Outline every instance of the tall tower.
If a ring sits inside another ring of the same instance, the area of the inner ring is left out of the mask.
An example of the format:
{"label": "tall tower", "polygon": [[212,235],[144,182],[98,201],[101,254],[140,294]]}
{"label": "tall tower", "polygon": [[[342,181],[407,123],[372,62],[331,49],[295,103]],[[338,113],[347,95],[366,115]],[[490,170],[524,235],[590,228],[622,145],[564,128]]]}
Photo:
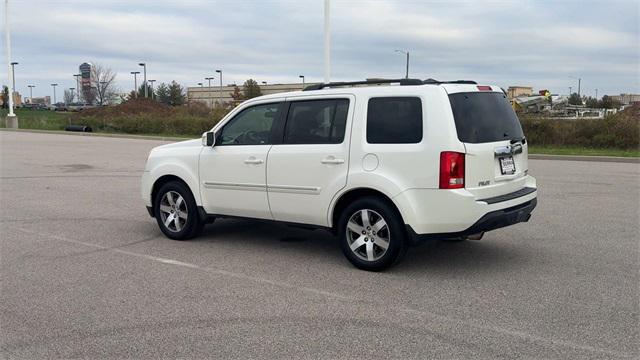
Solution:
{"label": "tall tower", "polygon": [[93,82],[92,75],[92,64],[84,62],[79,67],[79,72],[81,75],[81,84],[80,82],[81,89],[81,93],[86,102],[92,102],[94,97],[90,95],[92,90],[91,90]]}

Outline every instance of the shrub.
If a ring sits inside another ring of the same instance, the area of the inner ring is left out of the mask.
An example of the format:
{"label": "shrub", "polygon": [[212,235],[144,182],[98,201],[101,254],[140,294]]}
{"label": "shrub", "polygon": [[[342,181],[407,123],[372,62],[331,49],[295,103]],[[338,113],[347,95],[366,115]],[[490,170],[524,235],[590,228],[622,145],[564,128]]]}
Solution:
{"label": "shrub", "polygon": [[595,148],[605,148],[636,149],[640,148],[640,104],[635,104],[622,112],[600,119],[554,120],[554,119],[524,115],[520,119],[523,130],[530,144],[537,146],[563,146],[568,145]]}

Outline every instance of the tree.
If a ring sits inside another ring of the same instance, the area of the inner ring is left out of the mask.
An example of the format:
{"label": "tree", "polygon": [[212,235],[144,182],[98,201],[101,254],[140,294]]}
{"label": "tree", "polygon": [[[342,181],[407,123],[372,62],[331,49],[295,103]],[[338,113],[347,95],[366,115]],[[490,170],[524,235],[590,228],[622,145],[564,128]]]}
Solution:
{"label": "tree", "polygon": [[117,96],[118,91],[115,85],[115,80],[117,73],[110,68],[102,65],[102,64],[94,62],[91,71],[91,97],[84,96],[86,100],[92,99],[91,103],[95,102],[99,105],[104,105],[114,100]]}
{"label": "tree", "polygon": [[239,87],[235,85],[234,90],[230,95],[235,101],[240,101],[244,100],[244,96]]}
{"label": "tree", "polygon": [[185,93],[183,88],[180,84],[175,81],[173,81],[169,84],[168,89],[170,102],[170,105],[175,106],[179,106],[184,104],[186,99]]}
{"label": "tree", "polygon": [[63,99],[64,97],[64,102],[65,104],[69,104],[74,102],[74,94],[71,90],[67,89],[65,89]]}
{"label": "tree", "polygon": [[262,95],[260,87],[256,81],[252,79],[248,79],[243,85],[243,99],[246,100],[256,97],[260,96]]}
{"label": "tree", "polygon": [[569,98],[568,103],[572,105],[583,105],[582,100],[578,94],[576,93],[572,93]]}
{"label": "tree", "polygon": [[1,95],[2,103],[2,107],[3,109],[7,109],[9,105],[9,90],[7,86],[5,85],[3,85],[2,93]]}
{"label": "tree", "polygon": [[[140,85],[138,89],[138,98],[144,98],[145,92],[144,87],[144,83]],[[153,92],[151,88],[150,84],[147,84],[147,93],[149,98],[151,98],[153,96]]]}
{"label": "tree", "polygon": [[600,107],[607,109],[619,108],[621,106],[621,102],[613,99],[613,98],[607,95],[604,95],[601,100],[600,103]]}
{"label": "tree", "polygon": [[588,97],[585,102],[586,107],[591,108],[598,108],[599,103],[598,100],[592,97]]}
{"label": "tree", "polygon": [[155,94],[156,100],[164,104],[169,105],[170,105],[171,100],[168,86],[164,83],[160,83],[155,90]]}

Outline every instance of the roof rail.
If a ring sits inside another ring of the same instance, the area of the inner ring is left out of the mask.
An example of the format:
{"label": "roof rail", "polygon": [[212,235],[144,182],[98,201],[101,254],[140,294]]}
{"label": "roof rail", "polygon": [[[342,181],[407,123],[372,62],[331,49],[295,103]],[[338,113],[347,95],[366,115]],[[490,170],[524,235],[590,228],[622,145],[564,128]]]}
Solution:
{"label": "roof rail", "polygon": [[368,85],[385,84],[398,83],[403,86],[410,85],[422,85],[423,81],[419,79],[408,79],[404,78],[402,79],[380,79],[360,81],[346,82],[338,82],[324,83],[312,85],[306,87],[302,90],[304,91],[319,90],[328,87],[355,86],[356,85]]}
{"label": "roof rail", "polygon": [[477,84],[477,82],[470,80],[464,80],[444,81],[439,81],[431,78],[426,80],[425,81],[424,79],[423,84],[436,84],[434,85],[443,84]]}

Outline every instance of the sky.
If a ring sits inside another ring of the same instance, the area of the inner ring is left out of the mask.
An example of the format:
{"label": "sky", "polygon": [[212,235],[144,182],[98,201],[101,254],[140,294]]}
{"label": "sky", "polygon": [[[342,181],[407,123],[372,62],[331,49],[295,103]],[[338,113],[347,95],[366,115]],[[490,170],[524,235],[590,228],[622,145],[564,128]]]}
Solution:
{"label": "sky", "polygon": [[[331,81],[359,80],[375,77],[396,78],[405,77],[405,57],[397,49],[410,51],[410,78],[448,80],[469,79],[505,87],[517,85],[549,90],[553,93],[566,94],[571,86],[576,92],[581,77],[582,94],[593,96],[597,87],[599,94],[640,93],[640,0],[598,1],[433,1],[383,0],[371,1],[331,0]],[[132,71],[143,71],[138,62],[147,62],[148,78],[163,82],[178,81],[184,86],[195,86],[206,77],[215,76],[214,85],[220,80],[214,69],[223,69],[223,83],[242,83],[249,78],[270,83],[291,83],[300,81],[298,75],[304,75],[307,82],[323,81],[323,0],[277,1],[229,1],[199,0],[165,1],[104,0],[98,1],[10,0],[10,20],[12,39],[12,60],[16,62],[16,89],[28,97],[28,85],[35,85],[33,97],[52,95],[51,83],[58,83],[58,100],[62,88],[76,87],[73,76],[82,62],[100,63],[118,72],[117,85],[123,93],[133,89]],[[8,83],[7,66],[0,67],[0,83]],[[4,33],[1,42],[4,53]]]}

